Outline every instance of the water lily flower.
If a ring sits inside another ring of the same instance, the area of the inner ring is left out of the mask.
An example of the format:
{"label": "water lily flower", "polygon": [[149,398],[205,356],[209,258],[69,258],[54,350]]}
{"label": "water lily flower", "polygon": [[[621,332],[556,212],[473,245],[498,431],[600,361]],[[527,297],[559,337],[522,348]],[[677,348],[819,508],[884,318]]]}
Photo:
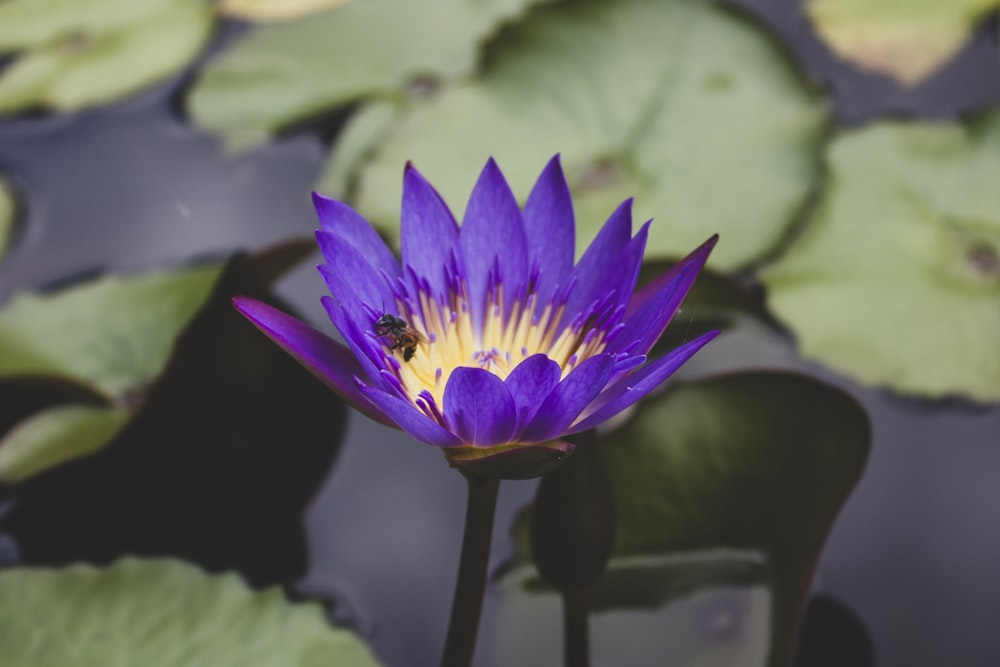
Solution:
{"label": "water lily flower", "polygon": [[575,219],[569,190],[557,155],[546,165],[522,210],[499,168],[491,158],[479,176],[460,227],[440,195],[411,164],[405,167],[401,217],[401,263],[370,224],[349,206],[317,194],[313,196],[321,226],[316,235],[325,263],[318,267],[331,293],[321,301],[346,345],[259,301],[238,296],[234,303],[241,313],[349,403],[375,420],[407,432],[417,440],[442,449],[451,464],[494,478],[525,478],[545,473],[574,448],[563,437],[597,426],[654,390],[719,332],[705,334],[652,361],[646,356],[681,304],[717,238],[713,237],[645,288],[635,289],[650,222],[632,234],[631,199],[619,205],[575,264]]}

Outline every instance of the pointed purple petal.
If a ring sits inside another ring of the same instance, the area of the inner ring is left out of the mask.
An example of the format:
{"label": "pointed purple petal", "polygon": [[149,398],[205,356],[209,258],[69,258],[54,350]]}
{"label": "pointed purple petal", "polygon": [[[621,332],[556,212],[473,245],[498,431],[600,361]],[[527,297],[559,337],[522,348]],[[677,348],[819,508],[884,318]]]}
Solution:
{"label": "pointed purple petal", "polygon": [[390,419],[380,410],[369,402],[357,389],[354,378],[365,374],[355,356],[344,346],[308,325],[264,303],[250,297],[236,296],[233,301],[235,308],[262,332],[270,338],[343,399],[371,418],[390,425]]}
{"label": "pointed purple petal", "polygon": [[314,192],[312,195],[313,203],[319,218],[322,230],[344,240],[356,249],[374,268],[392,278],[400,275],[400,267],[395,257],[375,230],[361,215],[345,204]]}
{"label": "pointed purple petal", "polygon": [[359,326],[367,326],[373,312],[380,314],[385,311],[395,312],[396,304],[395,294],[385,274],[378,272],[359,251],[345,240],[333,234],[320,230],[315,234],[326,263],[317,267],[333,296],[347,308],[349,314]]}
{"label": "pointed purple petal", "polygon": [[466,274],[474,325],[477,331],[481,331],[485,310],[487,292],[490,286],[490,275],[495,266],[499,266],[500,278],[504,285],[505,303],[508,312],[512,301],[523,288],[528,278],[527,247],[524,224],[516,199],[496,163],[490,158],[482,171],[470,197],[463,220],[459,238]]}
{"label": "pointed purple petal", "polygon": [[627,308],[626,318],[635,312],[666,285],[676,279],[686,265],[693,262],[700,266],[704,265],[710,253],[718,241],[720,236],[715,234],[664,273],[635,292]]}
{"label": "pointed purple petal", "polygon": [[652,295],[644,295],[642,304],[636,309],[631,308],[636,296],[626,310],[632,314],[627,315],[622,329],[615,333],[613,340],[609,341],[607,351],[614,353],[629,346],[631,354],[644,354],[650,350],[676,313],[699,273],[714,243],[713,237],[659,278],[654,281],[660,288]]}
{"label": "pointed purple petal", "polygon": [[508,443],[516,423],[516,408],[510,392],[502,380],[491,372],[480,368],[457,367],[448,379],[443,396],[444,414],[451,430],[465,443],[478,446],[489,446]]}
{"label": "pointed purple petal", "polygon": [[519,439],[523,442],[543,442],[561,437],[583,409],[597,397],[606,384],[614,367],[614,359],[611,355],[601,354],[586,359],[563,379],[541,404],[534,418],[521,435]]}
{"label": "pointed purple petal", "polygon": [[556,286],[567,284],[572,268],[575,250],[575,219],[571,196],[560,162],[560,158],[557,154],[549,162],[539,177],[524,207],[523,216],[526,233],[529,268],[536,267],[540,270],[540,279],[537,291],[541,302],[545,303],[549,301]]}
{"label": "pointed purple petal", "polygon": [[567,301],[565,312],[569,322],[578,313],[606,295],[609,287],[607,275],[632,237],[632,227],[631,218],[632,200],[628,198],[611,215],[576,265],[572,274],[575,279],[575,286]]}
{"label": "pointed purple petal", "polygon": [[322,297],[321,302],[328,314],[333,324],[344,338],[364,372],[364,377],[370,382],[384,389],[384,384],[381,373],[384,367],[382,346],[374,336],[373,332],[359,328],[353,319],[349,317],[345,308],[338,300],[332,297]]}
{"label": "pointed purple petal", "polygon": [[514,433],[518,433],[529,423],[544,400],[560,381],[560,366],[544,354],[535,354],[524,360],[513,369],[506,379],[505,382],[514,400],[517,416],[517,423]]}
{"label": "pointed purple petal", "polygon": [[434,295],[439,296],[446,293],[445,267],[449,264],[458,238],[458,225],[441,196],[412,165],[408,164],[404,173],[401,219],[401,245],[403,265],[411,267],[419,277],[427,280]]}
{"label": "pointed purple petal", "polygon": [[568,433],[576,433],[596,426],[630,406],[653,390],[665,381],[684,363],[706,344],[718,335],[720,331],[711,331],[677,348],[666,355],[648,364],[631,375],[625,377],[609,388],[583,413],[582,417],[569,429]]}
{"label": "pointed purple petal", "polygon": [[380,408],[392,421],[394,425],[408,433],[420,442],[439,447],[456,447],[464,444],[458,438],[418,409],[413,403],[367,385],[363,385],[360,389],[369,400]]}

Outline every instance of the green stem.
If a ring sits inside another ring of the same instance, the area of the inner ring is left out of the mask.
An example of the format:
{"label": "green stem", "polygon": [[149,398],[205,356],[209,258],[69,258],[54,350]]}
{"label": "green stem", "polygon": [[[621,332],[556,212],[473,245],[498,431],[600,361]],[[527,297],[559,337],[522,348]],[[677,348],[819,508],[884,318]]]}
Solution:
{"label": "green stem", "polygon": [[589,667],[590,663],[589,650],[589,609],[588,590],[576,587],[562,591],[564,630],[564,667]]}
{"label": "green stem", "polygon": [[440,667],[469,667],[472,663],[486,582],[487,569],[495,510],[500,480],[483,478],[467,473],[468,494],[463,542],[448,631]]}

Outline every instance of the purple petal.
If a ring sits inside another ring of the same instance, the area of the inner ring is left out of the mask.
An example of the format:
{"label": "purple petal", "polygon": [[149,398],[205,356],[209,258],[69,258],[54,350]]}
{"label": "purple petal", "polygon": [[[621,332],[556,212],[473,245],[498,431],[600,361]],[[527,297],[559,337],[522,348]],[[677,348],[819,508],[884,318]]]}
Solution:
{"label": "purple petal", "polygon": [[449,209],[440,195],[413,166],[408,163],[404,175],[401,217],[401,247],[403,264],[412,268],[419,277],[427,280],[434,295],[439,296],[447,293],[445,268],[450,262],[458,237],[458,226]]}
{"label": "purple petal", "polygon": [[563,379],[541,404],[534,418],[518,439],[526,443],[547,441],[562,436],[583,409],[599,395],[609,378],[614,366],[614,358],[607,354],[600,354],[586,359]]}
{"label": "purple petal", "polygon": [[489,446],[508,443],[516,425],[516,408],[510,392],[502,380],[497,376],[484,369],[468,367],[457,367],[448,379],[443,396],[444,414],[452,431],[465,443],[478,446]]}
{"label": "purple petal", "polygon": [[261,331],[270,338],[343,399],[371,418],[390,425],[392,421],[380,410],[370,403],[356,388],[354,378],[364,374],[362,368],[354,354],[344,346],[308,325],[264,303],[250,297],[236,296],[233,301],[235,308]]}
{"label": "purple petal", "polygon": [[565,312],[569,322],[578,313],[606,295],[609,288],[607,277],[624,249],[631,239],[631,218],[632,200],[628,198],[611,215],[583,255],[573,271],[575,286],[567,301]]}
{"label": "purple petal", "polygon": [[626,318],[635,312],[666,285],[676,279],[687,264],[693,262],[702,267],[719,239],[716,233],[683,259],[675,264],[663,274],[636,291],[628,305]]}
{"label": "purple petal", "polygon": [[575,250],[575,218],[570,191],[561,167],[559,155],[555,155],[549,162],[539,177],[526,203],[523,213],[527,243],[529,266],[541,269],[538,292],[540,302],[547,303],[556,287],[567,283],[572,269]]}
{"label": "purple petal", "polygon": [[662,276],[654,281],[659,290],[652,294],[644,293],[641,298],[641,303],[637,308],[633,305],[639,296],[638,292],[629,304],[623,328],[616,332],[606,350],[613,353],[629,346],[631,354],[644,354],[650,350],[678,310],[704,264],[717,237],[712,238],[678,263]]}
{"label": "purple petal", "polygon": [[353,319],[349,317],[345,308],[338,300],[332,297],[322,297],[321,302],[326,310],[333,324],[344,338],[364,372],[364,376],[370,381],[379,386],[383,386],[382,373],[384,366],[382,346],[371,331],[359,328]]}
{"label": "purple petal", "polygon": [[506,379],[505,382],[513,398],[517,414],[515,434],[520,432],[531,420],[544,400],[559,382],[560,374],[559,365],[544,354],[535,354],[524,360],[513,369]]}
{"label": "purple petal", "polygon": [[464,444],[458,438],[418,409],[413,403],[370,386],[362,385],[360,389],[369,400],[376,405],[391,419],[395,426],[403,430],[421,442],[440,447],[456,447]]}
{"label": "purple petal", "polygon": [[393,279],[400,274],[400,267],[395,257],[375,230],[364,218],[353,209],[340,201],[334,200],[314,192],[312,198],[321,226],[324,231],[344,240],[356,249],[361,255],[367,259],[377,272],[383,272]]}
{"label": "purple petal", "polygon": [[318,269],[333,296],[347,308],[349,314],[358,325],[366,327],[373,319],[371,313],[395,312],[396,304],[395,294],[387,280],[387,276],[377,271],[359,251],[345,240],[333,234],[320,230],[315,234],[326,263],[319,265]]}
{"label": "purple petal", "polygon": [[629,376],[624,377],[617,383],[606,390],[593,405],[589,406],[580,419],[569,429],[568,433],[576,433],[596,426],[630,406],[664,382],[684,363],[706,344],[718,335],[720,331],[711,331],[675,349]]}
{"label": "purple petal", "polygon": [[495,267],[499,268],[499,280],[504,283],[505,303],[508,312],[512,301],[524,287],[528,277],[527,244],[524,225],[518,204],[502,173],[491,157],[484,167],[470,197],[463,220],[459,238],[465,268],[474,325],[477,331],[481,331],[485,309],[487,292],[491,285],[490,275]]}

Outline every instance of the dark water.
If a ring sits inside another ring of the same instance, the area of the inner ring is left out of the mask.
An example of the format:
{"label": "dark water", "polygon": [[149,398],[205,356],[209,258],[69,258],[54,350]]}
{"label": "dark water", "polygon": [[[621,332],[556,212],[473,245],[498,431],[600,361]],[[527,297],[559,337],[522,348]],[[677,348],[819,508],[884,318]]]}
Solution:
{"label": "dark water", "polygon": [[[11,255],[0,266],[0,300],[17,289],[38,287],[108,267],[130,271],[187,261],[193,254],[263,246],[293,235],[309,234],[316,224],[307,198],[326,150],[314,136],[295,136],[239,156],[226,156],[217,141],[190,128],[169,109],[170,85],[116,106],[66,118],[0,119],[0,169],[13,173],[27,200],[27,214]],[[875,439],[867,473],[834,527],[820,565],[816,588],[842,601],[858,615],[873,636],[878,664],[887,667],[954,665],[992,667],[1000,663],[1000,529],[1000,409],[953,404],[927,405],[856,387],[812,367],[806,368],[851,390],[871,412]],[[339,597],[338,613],[370,637],[385,664],[398,666],[435,664],[444,633],[458,553],[465,484],[436,453],[400,434],[353,415],[340,460],[307,513],[313,563],[300,588]],[[851,123],[885,114],[912,113],[940,117],[1000,102],[1000,67],[986,29],[950,68],[914,92],[903,91],[882,78],[860,75],[834,61],[805,31],[786,1],[748,0],[744,3],[766,13],[778,31],[794,38],[794,50],[816,78],[833,86],[840,120]],[[707,365],[804,367],[787,349],[751,335],[721,340]],[[326,322],[318,300],[322,283],[308,264],[280,285],[280,292],[315,323]],[[531,498],[533,483],[507,483],[502,490],[494,551],[497,561],[507,553],[506,532],[515,509]],[[486,602],[483,650],[490,644],[490,623],[500,611],[501,597],[494,592]]]}

